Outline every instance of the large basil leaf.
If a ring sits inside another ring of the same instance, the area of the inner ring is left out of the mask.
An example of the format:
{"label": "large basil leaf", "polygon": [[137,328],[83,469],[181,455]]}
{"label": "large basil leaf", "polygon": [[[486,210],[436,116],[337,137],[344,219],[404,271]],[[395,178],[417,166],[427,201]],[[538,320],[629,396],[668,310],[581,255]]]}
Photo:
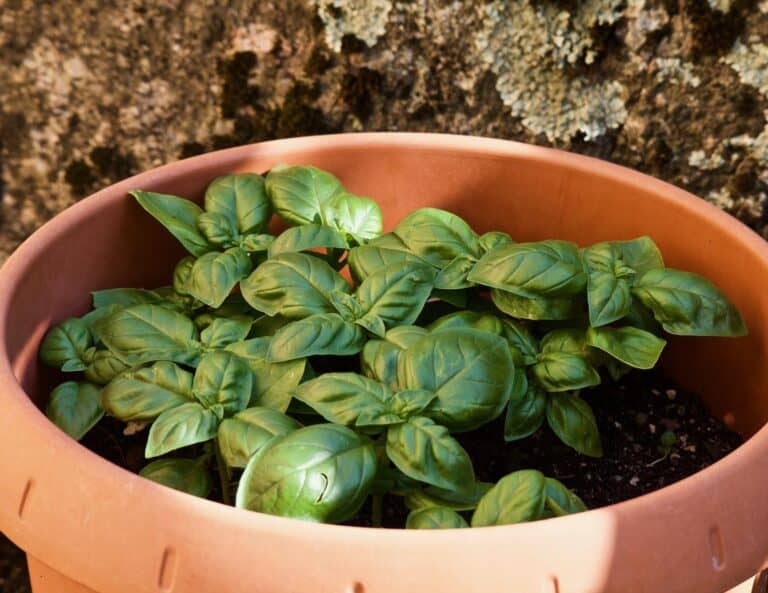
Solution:
{"label": "large basil leaf", "polygon": [[425,417],[414,417],[401,424],[391,426],[387,432],[386,451],[389,458],[401,472],[412,478],[440,488],[462,492],[467,491],[475,482],[474,471],[468,454],[454,438],[450,436],[448,429]]}
{"label": "large basil leaf", "polygon": [[558,392],[579,389],[600,384],[600,376],[587,360],[582,356],[565,352],[547,352],[539,355],[538,362],[531,367],[531,372],[541,386],[548,392]]}
{"label": "large basil leaf", "polygon": [[202,498],[206,498],[212,489],[213,483],[210,473],[207,468],[204,458],[194,459],[187,459],[172,458],[157,460],[148,464],[139,472],[140,476],[174,489]]}
{"label": "large basil leaf", "polygon": [[669,333],[680,335],[711,336],[724,336],[733,337],[747,335],[747,329],[739,312],[718,288],[706,279],[692,273],[667,268],[665,269],[653,269],[643,274],[636,282],[632,292],[643,304],[652,310],[655,317]]}
{"label": "large basil leaf", "polygon": [[290,228],[282,232],[269,247],[269,257],[272,258],[283,253],[301,252],[318,248],[349,249],[349,244],[342,233],[331,227],[315,224],[307,224]]}
{"label": "large basil leaf", "polygon": [[459,492],[437,488],[433,486],[429,486],[423,489],[410,489],[405,496],[405,505],[412,510],[433,507],[449,508],[456,511],[466,511],[475,509],[479,501],[495,484],[485,482],[476,482],[469,490]]}
{"label": "large basil leaf", "polygon": [[354,323],[346,321],[339,315],[335,313],[313,315],[291,323],[280,329],[271,340],[267,358],[270,362],[283,362],[315,355],[335,355],[340,356],[356,354],[362,349],[365,342],[365,333],[362,328]]}
{"label": "large basil leaf", "polygon": [[329,226],[333,226],[353,239],[357,244],[361,244],[380,235],[383,227],[383,218],[381,209],[376,201],[344,192],[336,194],[322,206],[322,217]]}
{"label": "large basil leaf", "polygon": [[429,324],[428,329],[432,332],[455,328],[465,328],[481,330],[497,335],[502,335],[504,329],[504,325],[498,317],[492,314],[467,310],[454,312],[441,317]]}
{"label": "large basil leaf", "polygon": [[162,296],[155,291],[151,290],[131,288],[117,288],[95,291],[91,292],[94,308],[99,308],[114,305],[118,305],[125,307],[141,304],[163,304],[165,300]]}
{"label": "large basil leaf", "polygon": [[223,176],[216,179],[208,186],[205,196],[205,212],[221,214],[226,217],[234,229],[241,235],[245,235],[262,232],[269,222],[271,215],[271,206],[266,192],[264,179],[260,175],[252,173],[243,173]]}
{"label": "large basil leaf", "polygon": [[396,228],[394,232],[407,248],[411,252],[438,268],[442,269],[446,267],[458,256],[480,257],[479,237],[464,220],[454,214],[443,210],[432,208],[421,208],[408,215]]}
{"label": "large basil leaf", "polygon": [[638,275],[642,274],[651,269],[664,268],[664,264],[662,256],[658,248],[650,237],[644,236],[633,240],[625,241],[615,241],[608,243],[620,253],[623,261],[635,271]]}
{"label": "large basil leaf", "polygon": [[208,242],[214,245],[227,248],[235,246],[239,240],[239,234],[236,225],[225,214],[214,212],[204,212],[197,218],[197,224],[199,229]]}
{"label": "large basil leaf", "polygon": [[239,412],[232,417],[224,420],[219,424],[217,439],[219,449],[224,460],[229,467],[245,468],[250,458],[274,437],[284,435],[301,428],[300,424],[290,417],[275,410],[262,407],[252,407]]}
{"label": "large basil leaf", "polygon": [[551,353],[562,352],[585,357],[587,354],[586,332],[582,329],[565,328],[553,330],[544,335],[541,341],[541,353]]}
{"label": "large basil leaf", "polygon": [[452,509],[440,507],[429,507],[414,511],[407,516],[406,525],[406,529],[438,529],[467,528],[469,526],[462,516]]}
{"label": "large basil leaf", "polygon": [[538,471],[534,470],[521,470],[511,473],[503,478],[481,498],[473,515],[471,523],[472,527],[477,527],[512,524],[540,519],[544,515],[546,497],[545,492],[545,476]]}
{"label": "large basil leaf", "polygon": [[193,375],[170,362],[160,361],[149,367],[125,372],[114,379],[103,389],[101,397],[102,405],[107,413],[126,422],[133,421],[151,420],[170,409],[193,401],[192,391]]}
{"label": "large basil leaf", "polygon": [[59,428],[74,439],[79,440],[105,415],[100,402],[100,387],[91,383],[83,382],[68,381],[57,386],[51,393],[46,409],[46,416]]}
{"label": "large basil leaf", "polygon": [[119,311],[95,324],[94,330],[101,342],[123,362],[129,365],[133,365],[161,360],[166,360],[191,365],[195,363],[199,355],[200,349],[197,329],[190,319],[181,314],[156,305],[135,305]]}
{"label": "large basil leaf", "polygon": [[327,373],[304,383],[293,390],[293,396],[310,407],[330,422],[351,426],[387,425],[402,422],[401,418],[392,411],[390,404],[394,394],[385,386],[378,382],[354,373]]}
{"label": "large basil leaf", "polygon": [[547,420],[550,427],[563,442],[582,454],[594,457],[601,457],[603,453],[596,421],[593,412],[586,402],[574,393],[552,393],[549,397],[546,412]]}
{"label": "large basil leaf", "polygon": [[150,459],[181,448],[210,440],[216,436],[219,420],[213,411],[206,409],[198,403],[186,403],[163,412],[154,422],[150,429],[145,450],[145,457]]}
{"label": "large basil leaf", "polygon": [[524,374],[520,374],[521,380],[526,385],[521,398],[512,397],[507,407],[505,422],[504,437],[506,441],[510,442],[522,439],[529,436],[538,430],[542,425],[546,416],[547,394],[536,383],[527,381]]}
{"label": "large basil leaf", "polygon": [[416,326],[401,326],[389,330],[386,334],[385,339],[368,340],[363,348],[361,356],[361,367],[363,374],[377,380],[393,389],[398,389],[397,371],[398,359],[402,351],[429,333],[426,329]]}
{"label": "large basil leaf", "polygon": [[248,303],[254,308],[271,316],[279,314],[290,319],[300,319],[315,314],[336,312],[329,295],[332,291],[351,292],[349,284],[327,263],[306,253],[284,253],[259,265],[253,273],[241,283],[242,294]]}
{"label": "large basil leaf", "polygon": [[211,349],[220,349],[236,342],[240,342],[246,338],[253,322],[249,321],[236,319],[216,318],[201,332],[201,342],[204,347]]}
{"label": "large basil leaf", "polygon": [[434,272],[429,266],[403,262],[398,262],[381,269],[366,278],[358,288],[355,294],[366,315],[374,315],[380,318],[388,329],[396,325],[410,325],[418,318],[433,288]]}
{"label": "large basil leaf", "polygon": [[311,166],[279,166],[271,169],[266,178],[266,189],[277,215],[287,222],[300,225],[320,222],[326,224],[323,212],[326,205],[335,195],[344,191],[340,181],[330,173]]}
{"label": "large basil leaf", "polygon": [[84,359],[85,354],[92,344],[92,338],[88,326],[83,320],[76,318],[69,318],[51,329],[46,335],[41,345],[39,354],[42,361],[46,364],[55,368],[72,371],[80,371],[86,369],[87,363]]}
{"label": "large basil leaf", "polygon": [[84,376],[88,381],[102,385],[106,385],[118,375],[126,370],[130,367],[118,359],[114,354],[107,350],[97,350],[84,372]]}
{"label": "large basil leaf", "polygon": [[253,324],[251,330],[251,336],[256,337],[271,337],[280,329],[292,321],[291,319],[278,315],[275,316],[263,315],[256,319]]}
{"label": "large basil leaf", "polygon": [[591,346],[609,354],[623,363],[635,368],[646,369],[652,369],[658,360],[665,345],[666,341],[649,332],[633,327],[623,327],[621,328],[590,328],[586,335],[587,343]]}
{"label": "large basil leaf", "polygon": [[587,507],[579,497],[557,480],[552,478],[546,477],[545,483],[546,508],[556,516],[563,516],[569,514],[586,511]]}
{"label": "large basil leaf", "polygon": [[501,311],[514,318],[533,320],[561,320],[572,319],[578,314],[577,301],[571,297],[563,298],[549,298],[539,297],[531,298],[520,296],[514,293],[494,288],[490,291],[493,302]]}
{"label": "large basil leaf", "polygon": [[346,427],[329,424],[321,424],[302,428],[281,437],[277,437],[251,458],[240,480],[236,500],[237,507],[271,514],[322,522],[337,523],[347,520],[356,514],[372,487],[377,465],[373,445]]}
{"label": "large basil leaf", "polygon": [[193,396],[206,408],[213,408],[219,404],[227,416],[231,415],[245,408],[249,402],[252,390],[253,375],[247,363],[236,355],[228,351],[214,351],[203,355],[194,376],[192,391]]}
{"label": "large basil leaf", "polygon": [[211,246],[198,229],[197,224],[198,216],[203,212],[201,208],[192,202],[175,196],[152,192],[134,190],[129,192],[145,210],[157,220],[180,241],[185,248],[194,256],[199,257],[211,250]]}
{"label": "large basil leaf", "polygon": [[246,251],[239,247],[234,247],[222,252],[213,252],[205,254],[196,260],[191,270],[190,283],[187,288],[190,294],[210,307],[217,308],[224,302],[238,282],[249,274],[251,270],[251,261]]}
{"label": "large basil leaf", "polygon": [[[384,241],[384,245],[380,245],[378,240],[369,244],[352,248],[349,252],[347,261],[352,277],[357,284],[361,284],[365,279],[380,269],[396,263],[402,262],[416,264],[425,264],[424,260],[409,252],[405,246],[401,244],[391,247],[384,246],[390,243],[390,240]],[[395,235],[388,234],[378,238],[393,237]]]}
{"label": "large basil leaf", "polygon": [[437,394],[437,400],[432,403],[427,414],[437,422],[456,432],[472,430],[496,418],[502,411],[508,400],[513,385],[515,368],[507,343],[503,338],[482,331],[470,329],[446,329],[421,339],[405,351],[398,359],[398,385],[404,389],[424,389]]}
{"label": "large basil leaf", "polygon": [[588,288],[587,292],[590,323],[591,327],[600,327],[611,323],[627,315],[630,309],[632,300],[631,287],[636,272],[622,260],[619,253],[608,243],[600,243],[583,250],[582,255],[588,277]]}
{"label": "large basil leaf", "polygon": [[298,359],[280,363],[267,361],[267,354],[270,342],[269,338],[257,338],[229,345],[226,349],[234,353],[246,361],[254,376],[253,389],[248,406],[259,406],[273,409],[282,412],[286,411],[291,400],[291,390],[300,383],[305,372],[306,365],[306,359]]}
{"label": "large basil leaf", "polygon": [[586,284],[586,278],[576,244],[564,241],[548,240],[534,243],[501,244],[483,256],[478,262],[468,277],[471,282],[512,293],[527,298],[547,298],[569,296],[582,292]]}

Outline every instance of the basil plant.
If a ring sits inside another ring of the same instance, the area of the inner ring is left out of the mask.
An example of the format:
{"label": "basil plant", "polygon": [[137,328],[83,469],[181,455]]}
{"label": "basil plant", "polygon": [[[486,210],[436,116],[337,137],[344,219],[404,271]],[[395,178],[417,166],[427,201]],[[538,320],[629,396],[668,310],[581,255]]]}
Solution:
{"label": "basil plant", "polygon": [[[50,395],[46,413],[53,423],[78,440],[107,415],[129,424],[146,443],[144,477],[199,497],[214,496],[245,509],[314,521],[342,523],[353,518],[370,497],[375,523],[379,523],[383,495],[401,496],[411,512],[405,527],[420,529],[489,526],[541,519],[586,510],[582,501],[559,481],[523,467],[492,484],[477,479],[471,458],[454,435],[480,428],[505,415],[499,446],[525,446],[524,439],[547,425],[563,442],[584,455],[599,457],[603,450],[594,415],[579,393],[605,379],[616,381],[632,369],[651,369],[666,345],[664,333],[694,336],[741,336],[747,332],[739,312],[712,283],[697,275],[667,267],[651,238],[599,243],[585,248],[560,240],[520,243],[501,231],[479,234],[455,214],[432,208],[417,209],[384,235],[381,209],[373,200],[350,193],[334,175],[310,166],[279,166],[265,176],[247,172],[219,177],[208,186],[202,207],[183,198],[144,191],[131,192],[137,203],[178,239],[189,254],[179,261],[166,287],[116,288],[92,292],[93,309],[82,317],[67,319],[49,331],[40,348],[41,360],[68,376]],[[273,214],[288,227],[276,236],[269,232]]]}

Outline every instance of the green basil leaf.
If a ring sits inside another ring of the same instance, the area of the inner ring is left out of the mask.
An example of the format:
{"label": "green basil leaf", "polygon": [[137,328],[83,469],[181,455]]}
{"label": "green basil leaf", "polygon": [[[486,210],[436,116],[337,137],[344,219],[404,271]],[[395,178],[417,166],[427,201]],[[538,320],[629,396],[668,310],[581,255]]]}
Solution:
{"label": "green basil leaf", "polygon": [[340,181],[330,173],[311,166],[280,166],[272,168],[266,178],[266,189],[277,215],[288,223],[299,225],[317,223],[326,223],[323,213],[326,205],[335,195],[344,191]]}
{"label": "green basil leaf", "polygon": [[264,315],[257,318],[253,324],[251,330],[251,335],[254,337],[272,337],[279,329],[292,322],[292,320],[279,315],[274,316]]}
{"label": "green basil leaf", "polygon": [[346,427],[329,424],[321,424],[302,428],[281,437],[277,437],[251,458],[240,480],[236,500],[237,507],[265,513],[314,521],[339,523],[347,520],[356,514],[371,489],[376,473],[376,456],[372,444]]}
{"label": "green basil leaf", "polygon": [[271,217],[271,206],[265,186],[265,181],[260,175],[253,173],[243,173],[223,176],[216,179],[208,186],[205,196],[205,210],[210,213],[216,213],[226,216],[232,228],[242,235],[261,232],[267,225]]}
{"label": "green basil leaf", "polygon": [[378,337],[383,338],[386,334],[387,330],[383,320],[375,314],[367,314],[353,322],[368,331],[370,333]]}
{"label": "green basil leaf", "polygon": [[206,409],[198,403],[186,403],[165,411],[154,421],[150,429],[145,450],[145,457],[150,459],[181,448],[210,440],[216,436],[219,420],[213,411]]}
{"label": "green basil leaf", "polygon": [[525,438],[536,432],[542,425],[545,419],[548,396],[536,383],[527,381],[524,374],[520,374],[522,381],[525,385],[522,397],[512,397],[507,407],[504,432],[504,437],[507,442],[511,442]]}
{"label": "green basil leaf", "polygon": [[201,341],[204,346],[210,349],[220,349],[236,342],[241,342],[248,336],[252,323],[251,321],[240,320],[236,319],[216,318],[201,332]]}
{"label": "green basil leaf", "polygon": [[335,310],[347,321],[354,321],[364,315],[363,307],[360,302],[352,295],[348,293],[335,290],[328,295]]}
{"label": "green basil leaf", "polygon": [[287,229],[276,238],[269,248],[269,257],[272,258],[283,253],[299,252],[321,248],[349,249],[349,245],[343,234],[334,228],[316,224],[308,224]]}
{"label": "green basil leaf", "polygon": [[614,241],[609,243],[614,249],[618,250],[621,255],[622,260],[629,266],[639,275],[644,273],[651,269],[664,268],[664,264],[662,256],[658,248],[650,237],[644,236],[633,240],[625,241]]}
{"label": "green basil leaf", "polygon": [[249,253],[258,253],[270,250],[276,239],[273,235],[267,234],[249,234],[242,239],[240,246]]}
{"label": "green basil leaf", "polygon": [[497,335],[501,335],[504,331],[504,325],[501,319],[494,315],[487,313],[466,310],[464,311],[458,311],[441,317],[429,324],[428,328],[432,333],[446,329],[463,328],[475,329],[488,332]]}
{"label": "green basil leaf", "polygon": [[450,436],[448,429],[425,417],[414,417],[403,423],[389,427],[387,432],[386,451],[389,458],[401,472],[412,478],[440,488],[458,491],[467,491],[475,482],[474,470],[468,454],[454,438]]}
{"label": "green basil leaf", "polygon": [[531,372],[541,386],[548,392],[557,392],[573,390],[594,386],[600,384],[600,375],[583,356],[564,352],[544,352],[539,355],[539,361],[531,367]]}
{"label": "green basil leaf", "polygon": [[210,307],[217,308],[224,302],[238,282],[249,274],[251,270],[251,262],[247,253],[239,247],[235,247],[222,252],[212,252],[204,255],[195,261],[191,271],[190,283],[188,289],[190,294]]}
{"label": "green basil leaf", "polygon": [[586,331],[580,329],[565,328],[553,330],[544,335],[541,341],[541,353],[554,353],[561,352],[584,357],[587,353]]}
{"label": "green basil leaf", "polygon": [[96,344],[101,343],[95,330],[95,329],[100,322],[123,308],[122,306],[115,304],[97,308],[96,308],[82,316],[80,320],[85,323],[91,335],[92,341]]}
{"label": "green basil leaf", "polygon": [[443,210],[432,208],[421,208],[408,215],[396,228],[394,232],[411,252],[425,260],[437,268],[442,269],[449,265],[456,257],[462,255],[474,258],[480,257],[479,237],[463,219],[452,213]]}
{"label": "green basil leaf", "polygon": [[139,472],[140,476],[174,489],[206,499],[212,489],[214,483],[203,459],[186,459],[172,458],[157,460],[148,464]]}
{"label": "green basil leaf", "polygon": [[591,327],[599,327],[612,323],[628,314],[632,303],[631,285],[634,279],[635,272],[624,263],[617,252],[607,243],[602,243],[583,250],[583,258],[588,276],[588,288],[587,292],[590,323]]}
{"label": "green basil leaf", "polygon": [[197,225],[198,216],[204,211],[193,202],[175,196],[152,192],[134,190],[129,192],[146,211],[150,214],[178,239],[181,243],[192,255],[199,257],[210,251],[211,247],[207,240],[199,231]]}
{"label": "green basil leaf", "polygon": [[354,293],[366,315],[374,315],[381,318],[387,328],[395,326],[412,324],[420,314],[433,288],[434,272],[429,266],[403,262],[399,262],[380,269],[366,278]]}
{"label": "green basil leaf", "polygon": [[290,319],[301,319],[315,314],[336,312],[329,295],[332,291],[351,292],[349,284],[327,263],[306,253],[284,253],[259,265],[253,273],[241,283],[241,290],[246,301],[254,308],[271,316],[279,314]]}
{"label": "green basil leaf", "polygon": [[544,515],[546,497],[545,492],[545,477],[541,472],[534,470],[520,470],[507,475],[503,478],[481,498],[471,520],[471,527],[477,527],[512,524],[540,519]]}
{"label": "green basil leaf", "polygon": [[476,259],[466,255],[459,255],[440,271],[435,280],[434,284],[436,288],[443,290],[457,290],[471,287],[474,284],[466,278],[476,263]]}
{"label": "green basil leaf", "polygon": [[100,340],[107,348],[126,364],[133,365],[161,360],[166,360],[194,366],[199,354],[198,334],[193,322],[182,314],[154,305],[134,305],[119,311],[98,323],[94,329]]}
{"label": "green basil leaf", "polygon": [[495,484],[484,482],[475,482],[468,490],[459,492],[437,488],[433,486],[429,486],[424,489],[412,489],[405,495],[405,505],[412,510],[433,507],[441,507],[448,508],[458,511],[467,511],[475,509],[479,501]]}
{"label": "green basil leaf", "polygon": [[83,382],[68,381],[56,387],[51,393],[46,409],[46,415],[52,422],[64,432],[76,440],[80,440],[102,417],[104,413],[100,401],[100,387],[91,383]]}
{"label": "green basil leaf", "polygon": [[548,400],[546,413],[549,426],[564,443],[581,453],[593,457],[601,457],[603,453],[596,421],[593,413],[589,405],[575,393],[551,393]]}
{"label": "green basil leaf", "polygon": [[530,332],[527,327],[520,323],[509,319],[504,319],[502,335],[506,338],[508,342],[521,356],[523,364],[528,365],[535,364],[540,348],[536,340]]}
{"label": "green basil leaf", "polygon": [[[352,277],[359,286],[365,279],[380,269],[396,263],[421,264],[427,263],[424,260],[411,253],[403,246],[399,248],[389,248],[369,243],[369,244],[352,248],[349,252],[347,260]],[[382,235],[386,237],[392,235]]]}
{"label": "green basil leaf", "polygon": [[466,521],[455,511],[451,509],[439,507],[430,507],[410,512],[407,518],[406,525],[406,529],[440,529],[463,528],[469,527]]}
{"label": "green basil leaf", "polygon": [[424,389],[437,394],[437,400],[431,404],[428,413],[430,418],[456,432],[472,430],[496,418],[503,410],[508,400],[513,384],[515,367],[505,339],[485,332],[471,329],[447,329],[421,339],[405,351],[398,359],[398,385],[403,389]]}
{"label": "green basil leaf", "polygon": [[459,290],[448,290],[434,289],[430,298],[430,300],[435,299],[442,301],[456,308],[464,308],[468,306],[469,299],[469,292],[467,289]]}
{"label": "green basil leaf", "polygon": [[228,248],[236,245],[239,239],[239,234],[236,225],[231,221],[229,217],[221,213],[215,212],[203,212],[197,219],[198,228],[209,243],[216,246]]}
{"label": "green basil leaf", "polygon": [[234,353],[246,362],[254,375],[253,389],[248,406],[257,406],[269,408],[282,412],[287,410],[292,397],[291,390],[301,382],[308,364],[304,358],[283,362],[268,362],[267,357],[270,340],[266,338],[256,338],[229,345],[226,349]]}
{"label": "green basil leaf", "polygon": [[655,317],[667,332],[678,335],[713,336],[721,336],[734,337],[746,335],[747,329],[739,312],[716,286],[701,276],[687,272],[667,268],[665,269],[653,269],[645,273],[636,282],[632,292],[643,304],[652,310]]}
{"label": "green basil leaf", "polygon": [[92,338],[86,322],[77,318],[70,318],[48,331],[40,347],[40,358],[46,364],[52,367],[62,369],[68,362],[71,369],[73,363],[77,363],[73,370],[79,371],[87,367],[83,357],[85,353],[92,345]]}
{"label": "green basil leaf", "polygon": [[586,511],[587,507],[579,497],[557,480],[552,478],[546,477],[545,484],[546,508],[552,512],[555,516],[561,516]]}
{"label": "green basil leaf", "polygon": [[190,295],[192,290],[192,271],[197,258],[190,256],[186,256],[179,261],[174,269],[173,278],[173,288],[177,293],[185,295]]}
{"label": "green basil leaf", "polygon": [[572,298],[549,298],[537,297],[533,298],[523,297],[500,289],[491,289],[491,295],[493,302],[499,310],[514,318],[534,320],[564,320],[574,318],[578,313],[576,301]]}
{"label": "green basil leaf", "polygon": [[506,244],[511,244],[515,243],[509,234],[499,231],[492,231],[483,234],[479,238],[479,244],[483,253],[487,253],[496,247]]}
{"label": "green basil leaf", "polygon": [[591,346],[609,354],[623,363],[635,368],[646,369],[652,369],[658,360],[665,345],[666,341],[650,333],[634,327],[623,327],[621,328],[590,328],[586,335],[587,343]]}
{"label": "green basil leaf", "polygon": [[85,370],[84,376],[89,381],[96,384],[105,385],[114,379],[115,377],[129,368],[129,366],[122,362],[112,353],[106,350],[96,351],[93,358]]}
{"label": "green basil leaf", "polygon": [[260,407],[252,407],[239,412],[232,417],[223,420],[219,426],[217,439],[220,452],[228,467],[245,468],[250,458],[255,454],[274,437],[287,434],[302,427],[298,422],[282,413],[268,408]]}
{"label": "green basil leaf", "polygon": [[647,331],[656,335],[661,334],[663,330],[661,326],[655,318],[652,312],[637,299],[632,300],[630,309],[627,315],[621,320],[622,324],[632,326]]}
{"label": "green basil leaf", "polygon": [[420,414],[437,398],[436,394],[426,390],[414,389],[397,392],[392,398],[389,405],[391,409],[396,415],[405,420]]}
{"label": "green basil leaf", "polygon": [[363,348],[361,356],[361,367],[363,374],[377,380],[393,389],[398,389],[397,374],[397,366],[400,353],[412,344],[428,334],[426,329],[415,326],[401,326],[388,331],[383,340],[369,340]]}
{"label": "green basil leaf", "polygon": [[95,291],[91,292],[94,308],[99,308],[114,305],[118,305],[125,307],[141,304],[162,304],[165,300],[161,295],[154,291],[150,290],[130,288],[117,288]]}
{"label": "green basil leaf", "polygon": [[361,351],[366,339],[365,333],[361,327],[353,323],[346,321],[336,313],[314,315],[291,323],[278,331],[272,339],[266,359],[272,362],[283,362],[315,355],[329,355],[342,356],[355,354]]}
{"label": "green basil leaf", "polygon": [[193,375],[187,371],[170,362],[160,361],[149,367],[125,372],[114,379],[103,389],[101,396],[102,405],[108,414],[126,422],[133,421],[151,420],[168,410],[193,401],[192,390]]}
{"label": "green basil leaf", "polygon": [[221,405],[226,415],[231,415],[242,410],[248,405],[252,390],[253,375],[248,365],[239,357],[230,351],[214,351],[203,355],[194,376],[192,391],[193,396],[206,408],[211,408],[217,404]]}
{"label": "green basil leaf", "polygon": [[343,232],[354,240],[358,245],[377,237],[381,234],[383,226],[383,219],[382,212],[378,204],[369,198],[361,197],[345,192],[334,194],[322,207],[322,218],[329,225]]}
{"label": "green basil leaf", "polygon": [[390,403],[394,395],[387,387],[378,382],[354,373],[326,373],[316,378],[301,384],[293,390],[293,396],[310,407],[330,422],[351,426],[367,426],[386,425],[400,422],[403,420],[391,410]]}

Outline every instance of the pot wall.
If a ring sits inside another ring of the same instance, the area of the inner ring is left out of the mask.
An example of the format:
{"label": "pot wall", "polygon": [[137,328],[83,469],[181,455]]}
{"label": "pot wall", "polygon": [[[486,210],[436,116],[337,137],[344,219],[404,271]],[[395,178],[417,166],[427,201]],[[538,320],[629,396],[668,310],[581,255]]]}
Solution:
{"label": "pot wall", "polygon": [[98,458],[55,429],[28,400],[43,403],[55,377],[37,366],[36,349],[48,326],[87,309],[89,290],[125,285],[153,287],[166,281],[182,250],[125,192],[136,187],[201,199],[205,185],[218,175],[240,171],[263,171],[279,163],[312,164],[335,172],[351,191],[377,198],[390,228],[413,208],[429,205],[456,211],[481,231],[503,228],[519,241],[561,237],[583,243],[649,234],[660,246],[668,265],[703,273],[720,285],[743,313],[751,333],[747,339],[675,339],[663,363],[685,384],[703,394],[714,412],[749,437],[768,420],[768,307],[761,287],[768,283],[768,249],[759,237],[717,209],[673,187],[643,175],[588,158],[508,142],[445,136],[409,134],[361,134],[280,141],[228,150],[170,165],[113,186],[74,206],[41,229],[14,254],[0,274],[0,386],[0,436],[0,527],[28,552],[51,567],[101,593],[168,591],[399,593],[418,590],[463,593],[496,590],[566,593],[608,591],[701,593],[723,591],[753,574],[768,556],[768,531],[755,526],[768,524],[768,464],[768,431],[764,428],[735,453],[693,477],[655,493],[589,513],[531,524],[441,533],[407,532],[314,525],[241,511],[186,496],[139,478]]}

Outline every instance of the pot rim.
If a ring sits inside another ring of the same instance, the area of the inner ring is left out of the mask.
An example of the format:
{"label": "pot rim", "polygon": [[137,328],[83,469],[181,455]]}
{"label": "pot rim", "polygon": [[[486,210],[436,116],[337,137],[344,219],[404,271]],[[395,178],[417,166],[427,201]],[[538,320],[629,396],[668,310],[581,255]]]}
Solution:
{"label": "pot rim", "polygon": [[[598,527],[603,519],[635,513],[649,514],[679,505],[684,492],[694,489],[701,492],[723,487],[721,477],[746,472],[761,460],[768,459],[768,423],[735,451],[688,478],[647,494],[623,502],[576,515],[525,524],[439,532],[316,524],[243,510],[188,495],[149,481],[100,457],[57,429],[31,401],[14,375],[4,338],[16,283],[54,237],[76,226],[89,214],[123,198],[124,189],[149,185],[169,171],[179,175],[222,160],[236,162],[264,151],[279,160],[280,156],[302,148],[329,145],[356,150],[374,146],[469,154],[491,159],[514,158],[552,162],[602,178],[620,179],[624,185],[640,186],[655,193],[658,199],[689,212],[702,213],[764,261],[768,262],[768,244],[756,233],[718,208],[672,185],[636,171],[590,157],[504,140],[446,134],[386,132],[325,135],[277,140],[231,148],[185,159],[133,176],[85,198],[44,224],[17,248],[0,270],[0,409],[0,441],[4,450],[47,450],[52,463],[77,465],[82,475],[100,481],[101,496],[115,496],[118,489],[128,489],[158,513],[174,506],[194,525],[198,516],[227,526],[285,535],[290,539],[307,538],[325,542],[343,541],[354,545],[413,542],[423,545],[436,544],[466,546],[488,537],[500,542],[506,534],[557,533]],[[0,486],[0,527],[33,555],[37,555],[46,534],[30,532],[17,512],[29,492],[29,480],[45,484],[45,477],[36,476],[37,467],[11,473],[30,477]],[[0,454],[0,467],[4,468],[11,462]]]}

